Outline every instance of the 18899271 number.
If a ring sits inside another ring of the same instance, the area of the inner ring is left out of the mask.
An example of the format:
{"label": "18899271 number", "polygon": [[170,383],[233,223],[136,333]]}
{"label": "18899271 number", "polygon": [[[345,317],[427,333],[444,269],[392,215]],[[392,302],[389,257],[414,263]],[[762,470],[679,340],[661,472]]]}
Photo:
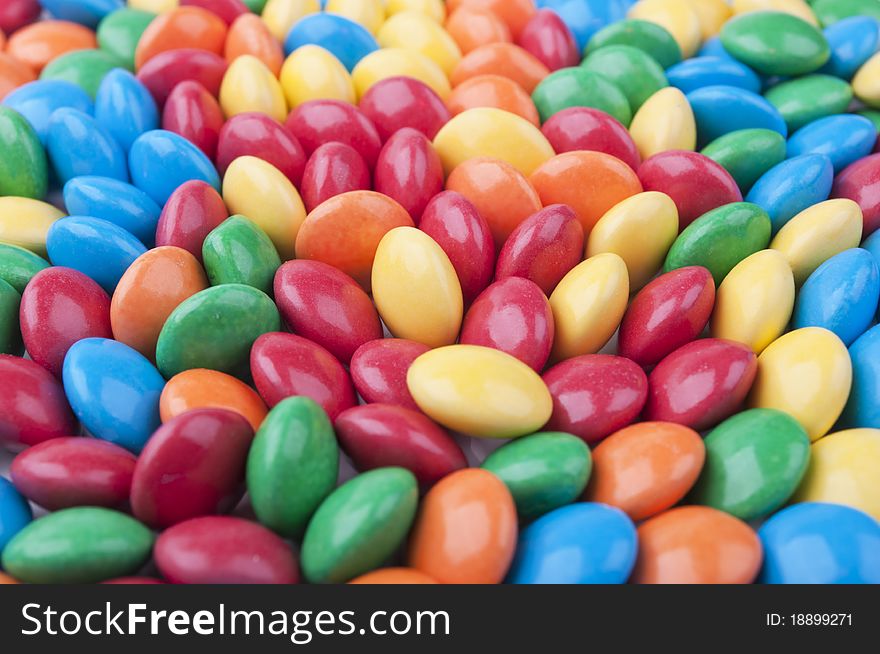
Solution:
{"label": "18899271 number", "polygon": [[766,614],[766,625],[772,627],[783,627],[787,626],[804,627],[849,627],[853,626],[853,615],[850,613],[795,613],[788,615],[783,615],[774,613]]}

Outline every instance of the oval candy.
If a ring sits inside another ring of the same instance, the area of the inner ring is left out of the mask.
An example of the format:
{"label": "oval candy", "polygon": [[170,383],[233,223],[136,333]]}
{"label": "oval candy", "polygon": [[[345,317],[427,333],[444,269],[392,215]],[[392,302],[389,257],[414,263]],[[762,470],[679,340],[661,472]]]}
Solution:
{"label": "oval candy", "polygon": [[259,395],[247,384],[227,374],[212,370],[194,369],[182,372],[169,379],[162,392],[159,405],[161,420],[165,423],[192,411],[202,409],[226,409],[245,418],[255,431],[259,428],[266,416],[268,410]]}
{"label": "oval candy", "polygon": [[418,411],[419,408],[408,389],[406,379],[409,368],[418,357],[429,351],[429,347],[420,343],[402,339],[384,338],[365,343],[353,355],[350,366],[351,377],[359,395],[368,403],[384,404],[403,407]]}

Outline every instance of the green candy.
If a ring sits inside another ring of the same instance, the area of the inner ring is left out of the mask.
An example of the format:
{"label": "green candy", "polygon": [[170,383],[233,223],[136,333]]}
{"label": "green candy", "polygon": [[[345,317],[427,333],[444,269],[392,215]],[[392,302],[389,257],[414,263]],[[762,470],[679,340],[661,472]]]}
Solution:
{"label": "green candy", "polygon": [[542,122],[566,108],[582,106],[598,109],[609,114],[628,127],[632,117],[630,104],[623,92],[607,77],[580,67],[574,67],[556,71],[544,79],[535,89],[532,97],[539,112]]}
{"label": "green candy", "polygon": [[737,264],[749,256],[768,247],[771,236],[771,222],[768,214],[758,205],[743,202],[724,205],[703,215],[686,228],[674,242],[665,262],[664,271],[668,272],[688,266],[703,266],[711,272],[717,287]]}
{"label": "green candy", "polygon": [[610,45],[624,45],[636,47],[642,50],[652,57],[665,70],[682,61],[682,53],[680,47],[671,34],[664,28],[654,23],[637,19],[628,19],[610,25],[602,29],[591,38],[584,53],[588,55],[600,48]]}
{"label": "green candy", "polygon": [[167,379],[186,370],[204,368],[245,376],[249,368],[249,354],[254,341],[263,334],[280,330],[281,322],[277,307],[265,293],[249,286],[238,284],[226,284],[201,291],[181,303],[168,318],[159,335],[156,353],[158,368]]}
{"label": "green candy", "polygon": [[735,131],[718,138],[703,149],[702,154],[716,162],[729,172],[745,195],[762,175],[786,159],[786,139],[780,134],[773,130],[755,128]]}
{"label": "green candy", "polygon": [[144,564],[150,555],[154,538],[150,530],[130,516],[106,508],[78,507],[54,512],[29,524],[7,544],[2,557],[3,568],[15,578],[28,583],[82,584],[99,582],[113,578],[133,574]]}
{"label": "green candy", "polygon": [[880,1],[876,0],[816,0],[812,4],[812,9],[823,26],[828,26],[848,17],[857,16],[870,16],[880,21]]}
{"label": "green candy", "polygon": [[717,427],[705,438],[706,460],[700,477],[690,497],[693,502],[715,508],[747,521],[761,518],[781,508],[796,491],[808,467],[810,456],[810,440],[802,426],[788,414],[772,409],[753,409],[734,416]]}
{"label": "green candy", "polygon": [[382,565],[404,541],[414,520],[418,502],[417,481],[410,471],[400,468],[380,468],[357,476],[334,491],[320,506],[309,524],[302,544],[301,561],[303,573],[310,583],[343,583]]}
{"label": "green candy", "polygon": [[12,244],[0,243],[0,278],[11,286],[21,295],[32,277],[42,270],[50,266],[49,262],[38,255],[24,248]]}
{"label": "green candy", "polygon": [[262,229],[243,216],[232,216],[212,231],[205,239],[202,252],[204,264],[210,283],[214,286],[225,284],[242,284],[254,287],[268,294],[272,294],[274,276],[281,263],[278,253],[272,242]]}
{"label": "green candy", "polygon": [[129,70],[135,70],[135,53],[136,47],[143,33],[155,17],[154,13],[135,9],[122,8],[107,15],[98,25],[96,34],[99,47],[103,50],[122,61]]}
{"label": "green candy", "polygon": [[324,410],[311,399],[304,397],[291,397],[282,401],[269,412],[256,434],[247,461],[247,488],[255,514],[261,523],[285,537],[299,538],[314,512],[334,489],[337,481],[339,462],[339,450],[332,426]]}
{"label": "green candy", "polygon": [[846,112],[853,98],[853,90],[849,83],[836,77],[816,74],[781,83],[765,92],[765,98],[778,109],[785,121],[790,132],[794,132],[817,119]]}
{"label": "green candy", "polygon": [[255,13],[260,14],[263,10],[268,0],[242,0],[249,10]]}
{"label": "green candy", "polygon": [[47,80],[61,80],[70,82],[79,86],[84,90],[94,99],[101,82],[106,74],[115,68],[124,66],[124,62],[115,56],[105,51],[92,49],[73,51],[56,58],[45,67],[40,75],[40,79]]}
{"label": "green candy", "polygon": [[482,468],[491,472],[501,479],[511,492],[521,520],[529,521],[575,501],[581,496],[588,482],[592,467],[591,451],[582,440],[570,434],[555,432],[545,432],[515,440],[490,454],[482,464]]}
{"label": "green candy", "polygon": [[730,55],[761,73],[768,75],[802,75],[815,71],[824,65],[830,57],[830,48],[822,32],[802,19],[787,13],[770,11],[759,11],[739,15],[726,23],[720,33],[721,44]]}
{"label": "green candy", "polygon": [[21,350],[21,338],[19,320],[19,310],[21,297],[17,290],[0,278],[0,354],[11,354],[18,355]]}
{"label": "green candy", "polygon": [[37,199],[45,198],[48,188],[48,164],[45,152],[35,131],[28,121],[17,112],[7,107],[0,106],[0,196],[16,196]]}
{"label": "green candy", "polygon": [[610,45],[595,50],[581,63],[584,69],[603,75],[612,81],[626,96],[633,114],[643,105],[645,101],[658,91],[669,85],[663,69],[654,59],[642,50],[628,45]]}
{"label": "green candy", "polygon": [[857,112],[857,114],[869,119],[873,124],[875,128],[880,132],[880,111],[876,110],[867,109]]}

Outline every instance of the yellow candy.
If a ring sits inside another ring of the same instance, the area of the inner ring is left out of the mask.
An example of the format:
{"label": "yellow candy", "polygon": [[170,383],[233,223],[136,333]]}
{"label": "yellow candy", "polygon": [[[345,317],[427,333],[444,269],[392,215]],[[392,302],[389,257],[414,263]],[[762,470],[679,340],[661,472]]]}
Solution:
{"label": "yellow candy", "polygon": [[377,308],[388,329],[394,336],[416,341],[432,347],[438,347],[455,343],[461,327],[463,312],[462,290],[455,270],[446,254],[430,236],[413,227],[398,227],[388,232],[381,241],[376,252],[372,270],[372,291]]}
{"label": "yellow candy", "polygon": [[692,57],[699,48],[702,37],[702,28],[698,14],[692,7],[690,3],[683,0],[640,0],[629,10],[628,17],[652,22],[661,26],[668,30],[678,43],[685,57]]}
{"label": "yellow candy", "polygon": [[686,0],[697,15],[700,23],[702,36],[704,40],[712,37],[719,33],[723,25],[731,16],[733,12],[725,0]]}
{"label": "yellow candy", "polygon": [[807,3],[802,0],[733,0],[733,10],[736,15],[754,11],[773,11],[787,13],[795,16],[815,26],[819,26],[819,22],[812,10]]}
{"label": "yellow candy", "polygon": [[406,11],[416,11],[427,15],[437,22],[443,24],[446,18],[446,11],[444,2],[441,0],[386,0],[385,5],[387,17],[390,17],[398,13]]}
{"label": "yellow candy", "polygon": [[473,436],[487,438],[514,438],[532,433],[542,428],[552,414],[552,398],[541,377],[528,366],[512,356],[494,349],[469,345],[453,345],[428,352],[417,359],[410,368],[407,375],[408,388],[419,407],[432,419],[450,429]]}
{"label": "yellow candy", "polygon": [[626,310],[629,293],[628,271],[623,259],[616,254],[604,253],[593,257],[581,263],[566,275],[551,295],[550,302],[556,329],[552,358],[556,361],[598,352],[607,344],[617,329]]}
{"label": "yellow candy", "polygon": [[697,134],[695,118],[688,100],[678,88],[668,87],[653,94],[636,113],[629,128],[630,133],[644,160],[654,155],[671,150],[682,150],[695,151],[697,143]]}
{"label": "yellow candy", "polygon": [[771,248],[783,252],[793,271],[796,283],[800,285],[824,262],[837,254],[849,249],[858,247],[861,241],[863,226],[863,217],[861,209],[857,203],[848,199],[835,199],[820,203],[809,208],[797,215],[782,228],[771,243]]}
{"label": "yellow candy", "polygon": [[158,14],[169,11],[177,7],[179,4],[178,0],[128,0],[127,6],[132,9],[140,10]]}
{"label": "yellow candy", "polygon": [[793,273],[785,257],[777,250],[763,250],[752,255],[741,262],[729,273],[718,289],[711,326],[712,337],[737,341],[753,349],[756,354],[760,353],[784,333],[791,318],[795,300],[795,285]]}
{"label": "yellow candy", "polygon": [[804,328],[786,334],[767,347],[758,359],[758,372],[750,397],[750,406],[757,408],[773,408],[787,413],[799,421],[813,442],[827,434],[839,417],[848,399],[852,383],[852,367],[849,354],[843,342],[833,333],[821,328]]}
{"label": "yellow candy", "polygon": [[440,156],[447,174],[460,164],[470,159],[478,157],[489,157],[506,161],[528,177],[542,164],[556,155],[553,148],[538,128],[520,116],[495,108],[474,108],[466,111],[453,118],[439,131],[434,140],[434,146]]}
{"label": "yellow candy", "polygon": [[381,27],[385,19],[385,10],[381,0],[328,0],[324,11],[343,16],[361,25],[375,35]]}
{"label": "yellow candy", "polygon": [[590,234],[586,249],[586,259],[602,253],[614,253],[622,258],[628,268],[630,292],[635,292],[648,283],[661,268],[670,247],[677,237],[679,229],[679,219],[676,205],[666,194],[658,192],[644,192],[623,200],[607,212],[597,223]]}
{"label": "yellow candy", "polygon": [[44,257],[46,256],[46,235],[53,223],[65,215],[53,206],[47,203],[34,199],[10,196],[0,197],[0,242],[16,245],[32,251]]}
{"label": "yellow candy", "polygon": [[457,44],[441,25],[426,15],[415,11],[409,11],[396,14],[387,20],[377,35],[378,44],[385,48],[398,48],[414,50],[428,57],[438,65],[448,78],[462,57],[461,52]]}
{"label": "yellow candy", "polygon": [[246,112],[261,112],[280,122],[284,122],[288,113],[287,103],[281,85],[266,65],[254,55],[243,55],[238,57],[230,64],[221,84],[219,96],[220,104],[227,118]]}
{"label": "yellow candy", "polygon": [[230,213],[243,215],[262,228],[273,242],[282,260],[295,259],[295,243],[297,234],[306,217],[305,208],[297,190],[284,174],[267,162],[252,156],[243,156],[234,160],[227,169],[223,182],[223,199]]}
{"label": "yellow candy", "polygon": [[318,13],[321,9],[319,0],[268,0],[262,12],[261,17],[271,33],[282,42],[294,24],[306,15]]}
{"label": "yellow candy", "polygon": [[414,78],[424,83],[435,91],[444,100],[452,90],[444,71],[431,59],[417,52],[400,48],[385,48],[370,53],[357,64],[352,73],[354,83],[359,100],[375,84],[387,78],[401,76]]}
{"label": "yellow candy", "polygon": [[860,510],[880,521],[880,433],[879,429],[854,429],[828,435],[813,445],[810,465],[793,502],[820,502],[846,505]]}
{"label": "yellow candy", "polygon": [[869,106],[876,108],[880,108],[880,52],[873,56],[861,67],[852,80],[852,84],[853,90],[857,98]]}
{"label": "yellow candy", "polygon": [[280,72],[280,82],[288,104],[293,109],[306,102],[318,99],[334,99],[354,104],[356,99],[353,81],[349,73],[342,63],[330,52],[316,45],[306,45],[295,50],[285,61]]}

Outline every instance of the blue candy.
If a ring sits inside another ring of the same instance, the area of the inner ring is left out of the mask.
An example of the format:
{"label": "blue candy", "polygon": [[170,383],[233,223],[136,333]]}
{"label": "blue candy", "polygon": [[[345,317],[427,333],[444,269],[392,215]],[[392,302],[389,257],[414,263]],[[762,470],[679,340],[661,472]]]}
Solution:
{"label": "blue candy", "polygon": [[823,31],[831,51],[831,58],[818,72],[835,76],[847,80],[851,79],[862,65],[875,53],[880,42],[880,25],[875,18],[864,16],[853,16],[834,23]]}
{"label": "blue candy", "polygon": [[802,503],[789,507],[769,518],[758,531],[764,550],[764,562],[760,581],[770,584],[880,584],[880,524],[870,516],[847,506],[817,503]]}
{"label": "blue candy", "polygon": [[535,3],[539,9],[546,8],[553,10],[559,16],[569,29],[577,42],[579,51],[583,52],[589,41],[596,32],[612,23],[625,19],[628,8],[634,3],[627,0],[539,0]]}
{"label": "blue candy", "polygon": [[88,338],[74,343],[65,357],[62,374],[65,392],[72,409],[84,426],[93,436],[119,445],[136,454],[140,452],[148,439],[160,425],[159,399],[166,383],[156,368],[142,355],[123,343],[103,338]]}
{"label": "blue candy", "polygon": [[133,143],[142,133],[159,128],[159,114],[155,101],[146,87],[130,73],[122,69],[114,69],[103,78],[96,95],[95,106],[95,116],[99,123],[105,126],[124,150],[128,151]]}
{"label": "blue candy", "polygon": [[579,503],[558,509],[542,517],[524,529],[520,535],[516,556],[506,581],[516,584],[621,584],[627,581],[635,564],[638,546],[636,529],[629,517],[617,508],[595,503]]}
{"label": "blue candy", "polygon": [[869,330],[856,341],[849,350],[853,369],[853,383],[849,399],[840,421],[841,425],[848,428],[865,428],[880,429],[880,324]]}
{"label": "blue candy", "polygon": [[731,86],[718,85],[700,88],[686,95],[692,109],[697,123],[698,135],[701,146],[707,144],[728,133],[744,129],[761,128],[773,130],[787,137],[788,133],[786,123],[777,109],[760,95],[744,89]]}
{"label": "blue candy", "polygon": [[220,192],[220,178],[214,165],[200,149],[178,134],[163,130],[153,130],[142,135],[134,142],[129,153],[129,164],[133,184],[152,198],[161,207],[179,186],[190,180],[202,180]]}
{"label": "blue candy", "polygon": [[320,46],[332,53],[350,72],[362,58],[380,48],[373,35],[362,26],[342,16],[324,13],[318,13],[305,16],[294,24],[284,41],[285,53],[289,54],[301,46],[312,44]]}
{"label": "blue candy", "polygon": [[46,244],[50,261],[53,265],[69,267],[79,271],[96,281],[108,294],[112,295],[121,277],[133,262],[146,251],[145,246],[129,232],[110,222],[92,217],[66,217],[55,222],[48,231]]}
{"label": "blue candy", "polygon": [[27,501],[7,479],[0,477],[0,555],[8,542],[32,520],[32,511]]}
{"label": "blue candy", "polygon": [[121,0],[41,0],[41,4],[54,18],[76,22],[94,29],[105,16],[125,6],[125,2]]}
{"label": "blue candy", "polygon": [[755,93],[760,93],[762,86],[761,80],[757,74],[748,67],[733,59],[714,56],[703,56],[686,60],[669,68],[666,72],[669,83],[686,94],[701,88],[719,85],[737,87]]}
{"label": "blue candy", "polygon": [[798,130],[788,141],[787,152],[789,158],[809,154],[823,154],[829,157],[836,172],[840,172],[849,165],[871,153],[877,139],[877,131],[872,122],[863,116],[848,114],[841,114],[818,119]]}
{"label": "blue candy", "polygon": [[45,147],[48,135],[50,118],[55,111],[62,108],[71,108],[89,115],[94,115],[94,104],[88,94],[80,87],[70,82],[59,80],[37,80],[23,85],[6,96],[2,103],[20,113],[33,127],[41,142]]}
{"label": "blue candy", "polygon": [[53,113],[49,122],[47,140],[47,147],[49,158],[60,181],[64,183],[77,176],[94,175],[112,178],[127,182],[128,174],[125,153],[107,129],[91,116],[75,109],[63,108]]}
{"label": "blue candy", "polygon": [[827,200],[831,192],[834,179],[834,170],[831,160],[823,155],[815,154],[796,157],[783,162],[772,168],[759,179],[748,194],[746,201],[759,205],[770,215],[774,234],[795,216],[811,206]]}
{"label": "blue candy", "polygon": [[698,57],[716,57],[736,61],[727,51],[721,42],[720,38],[716,36],[705,41],[698,53]]}
{"label": "blue candy", "polygon": [[64,201],[68,214],[75,215],[90,216],[111,222],[128,231],[140,240],[145,246],[152,247],[155,242],[156,229],[162,210],[146,193],[131,185],[111,178],[90,176],[82,176],[68,181],[63,190]]}

